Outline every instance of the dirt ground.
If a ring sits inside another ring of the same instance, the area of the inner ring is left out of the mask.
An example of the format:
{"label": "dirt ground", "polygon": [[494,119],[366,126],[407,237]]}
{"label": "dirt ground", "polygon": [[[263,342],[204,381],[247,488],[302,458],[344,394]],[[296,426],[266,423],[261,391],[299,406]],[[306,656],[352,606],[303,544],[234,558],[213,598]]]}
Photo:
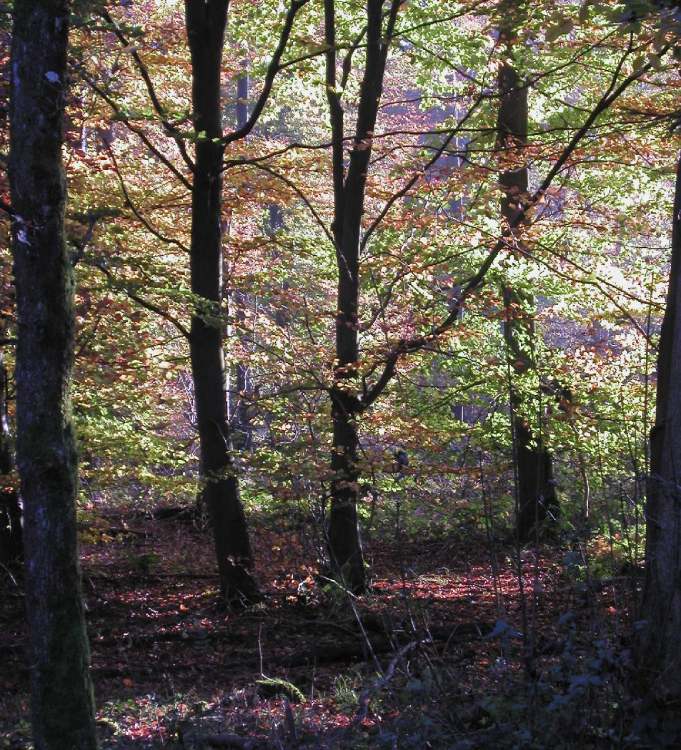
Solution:
{"label": "dirt ground", "polygon": [[[301,527],[282,530],[275,521],[261,526],[254,539],[264,603],[240,613],[226,613],[220,608],[209,532],[189,518],[156,519],[148,515],[119,512],[82,529],[83,582],[102,747],[123,748],[182,747],[328,747],[445,748],[505,747],[493,730],[505,724],[508,737],[523,732],[528,719],[540,705],[561,732],[563,705],[583,703],[592,689],[611,681],[619,663],[588,667],[594,651],[620,654],[634,591],[628,579],[592,580],[587,567],[571,566],[564,550],[546,547],[522,552],[469,535],[446,539],[372,541],[366,551],[372,566],[372,592],[355,599],[319,574],[313,547]],[[23,600],[19,586],[1,572],[3,604],[0,613],[0,747],[17,749],[30,747]],[[612,746],[595,731],[582,747]],[[550,691],[538,694],[536,684],[549,684]],[[594,726],[594,716],[579,721]],[[526,729],[535,737],[539,728]]]}

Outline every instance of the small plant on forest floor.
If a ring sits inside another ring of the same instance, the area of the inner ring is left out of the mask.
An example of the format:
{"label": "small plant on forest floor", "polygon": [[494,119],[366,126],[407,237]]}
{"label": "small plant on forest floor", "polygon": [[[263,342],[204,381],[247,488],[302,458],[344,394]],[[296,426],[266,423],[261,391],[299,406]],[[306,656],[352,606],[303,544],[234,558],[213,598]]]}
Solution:
{"label": "small plant on forest floor", "polygon": [[348,713],[356,710],[359,696],[358,687],[360,681],[358,675],[356,674],[342,674],[335,677],[333,684],[333,699],[337,709],[343,713]]}

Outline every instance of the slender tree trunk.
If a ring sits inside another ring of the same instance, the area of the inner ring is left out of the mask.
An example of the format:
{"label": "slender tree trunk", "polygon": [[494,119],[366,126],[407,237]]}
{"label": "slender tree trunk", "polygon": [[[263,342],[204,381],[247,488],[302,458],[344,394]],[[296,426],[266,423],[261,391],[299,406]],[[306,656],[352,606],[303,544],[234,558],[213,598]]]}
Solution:
{"label": "slender tree trunk", "polygon": [[10,182],[13,211],[13,246],[18,325],[18,341],[16,365],[17,409],[17,454],[24,511],[24,535],[26,566],[26,589],[32,700],[33,741],[37,750],[76,750],[96,748],[93,696],[81,590],[76,528],[77,458],[70,413],[69,386],[72,366],[74,330],[72,269],[64,241],[65,180],[62,168],[63,121],[67,70],[69,3],[65,0],[15,0],[12,51],[12,95],[10,119]]}
{"label": "slender tree trunk", "polygon": [[358,339],[359,325],[360,266],[359,253],[366,184],[372,150],[372,139],[382,92],[387,54],[400,2],[392,2],[384,31],[382,0],[367,0],[366,60],[360,94],[354,138],[347,169],[344,169],[344,115],[336,85],[335,5],[333,0],[325,0],[326,81],[333,145],[334,219],[332,227],[338,273],[337,310],[335,333],[336,364],[331,394],[333,434],[331,501],[328,532],[330,557],[335,570],[349,588],[357,594],[366,589],[366,577],[357,516],[357,502],[359,497],[358,437],[357,420],[363,409],[362,403],[356,394],[360,355]]}
{"label": "slender tree trunk", "polygon": [[8,375],[4,360],[4,355],[0,351],[0,484],[0,551],[0,564],[11,565],[22,558],[22,538],[21,511],[18,494],[13,484],[13,479],[12,475],[14,468],[12,437],[9,425],[8,410]]}
{"label": "slender tree trunk", "polygon": [[681,399],[679,388],[681,381],[681,154],[677,169],[673,218],[671,270],[666,305],[658,351],[657,374],[657,399],[655,421],[650,437],[650,470],[646,508],[645,579],[640,617],[641,625],[637,645],[637,662],[641,686],[647,696],[678,711],[681,704]]}
{"label": "slender tree trunk", "polygon": [[[329,524],[329,543],[332,560],[346,585],[357,594],[367,587],[357,514],[359,489],[357,417],[360,411],[358,399],[354,392],[359,360],[358,332],[359,272],[359,236],[363,203],[364,182],[356,179],[353,186],[346,179],[343,224],[334,226],[338,273],[336,332],[336,355],[335,382],[331,391],[333,434],[331,504]],[[357,163],[364,160],[366,152],[355,149],[351,152],[349,172],[361,177],[368,165],[368,158],[363,170]],[[355,191],[352,202],[347,200],[349,190]]]}
{"label": "slender tree trunk", "polygon": [[[544,445],[540,435],[534,434],[526,417],[522,413],[523,401],[519,390],[511,385],[510,405],[514,447],[514,458],[517,481],[517,532],[520,542],[526,542],[549,520],[555,520],[558,513],[558,504],[553,475],[552,457]],[[527,145],[528,123],[528,92],[512,63],[504,63],[499,70],[499,88],[500,98],[497,129],[497,144],[505,161],[513,162],[500,175],[499,182],[502,190],[501,209],[504,221],[510,223],[522,207],[528,193],[528,171],[522,155],[522,148]],[[526,308],[532,305],[532,298],[509,285],[503,289],[506,316],[504,330],[512,369],[519,376],[536,366],[527,343],[534,335],[534,319]],[[504,32],[510,49],[512,33]]]}
{"label": "slender tree trunk", "polygon": [[[252,446],[252,427],[250,417],[248,397],[251,387],[251,381],[249,367],[239,360],[235,367],[235,374],[236,392],[233,396],[233,412],[230,416],[230,420],[233,427],[233,435],[235,447],[240,450],[249,450]],[[244,72],[237,78],[236,128],[245,128],[248,118],[249,78],[247,70],[244,66]],[[233,300],[236,308],[235,313],[240,322],[245,322],[244,307],[247,302],[247,295],[237,291],[233,291]],[[249,343],[248,336],[242,331],[237,335],[245,349]]]}
{"label": "slender tree trunk", "polygon": [[190,350],[195,393],[203,483],[203,500],[211,517],[222,592],[227,606],[237,606],[259,600],[257,586],[251,574],[252,554],[248,532],[231,455],[231,438],[227,415],[226,373],[223,354],[222,265],[222,231],[221,227],[223,147],[219,141],[222,137],[220,83],[221,64],[228,4],[227,0],[186,0],[186,23],[192,62],[192,94],[194,126],[197,136],[192,198],[191,287],[198,300],[191,322]]}

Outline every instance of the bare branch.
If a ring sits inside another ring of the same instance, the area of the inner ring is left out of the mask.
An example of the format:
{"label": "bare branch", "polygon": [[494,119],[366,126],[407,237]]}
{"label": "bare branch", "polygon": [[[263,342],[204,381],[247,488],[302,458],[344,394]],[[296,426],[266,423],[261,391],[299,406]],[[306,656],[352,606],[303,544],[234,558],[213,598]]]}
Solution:
{"label": "bare branch", "polygon": [[296,16],[300,9],[307,4],[310,0],[293,0],[287,14],[278,44],[273,54],[265,75],[263,88],[247,121],[244,126],[223,137],[222,143],[226,145],[244,138],[249,134],[259,119],[271,93],[275,77],[282,67],[281,60],[288,43]]}

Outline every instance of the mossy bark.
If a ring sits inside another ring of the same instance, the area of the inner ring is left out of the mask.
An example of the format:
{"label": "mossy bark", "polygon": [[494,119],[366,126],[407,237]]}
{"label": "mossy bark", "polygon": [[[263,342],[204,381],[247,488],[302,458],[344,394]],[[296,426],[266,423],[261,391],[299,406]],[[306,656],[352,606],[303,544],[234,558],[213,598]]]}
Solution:
{"label": "mossy bark", "polygon": [[89,750],[96,747],[93,698],[78,560],[75,508],[77,485],[77,457],[71,424],[69,390],[73,351],[74,330],[72,269],[64,239],[65,181],[62,166],[63,120],[67,71],[69,4],[66,0],[15,0],[12,47],[12,93],[10,117],[10,180],[13,214],[13,247],[18,326],[16,365],[17,460],[24,511],[24,538],[26,565],[26,599],[29,630],[29,658],[31,677],[33,738],[36,750]]}

